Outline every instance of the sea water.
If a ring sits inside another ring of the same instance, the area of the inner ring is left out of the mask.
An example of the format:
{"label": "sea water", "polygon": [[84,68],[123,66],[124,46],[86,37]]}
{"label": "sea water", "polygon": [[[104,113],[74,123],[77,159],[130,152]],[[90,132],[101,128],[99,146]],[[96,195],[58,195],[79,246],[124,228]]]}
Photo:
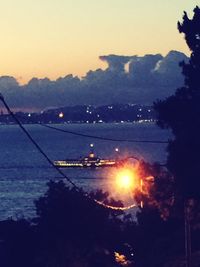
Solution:
{"label": "sea water", "polygon": [[[57,180],[62,179],[61,175],[56,171],[38,151],[23,132],[17,125],[0,125],[0,146],[1,150],[0,157],[0,221],[9,217],[15,218],[23,216],[27,217],[31,217],[35,216],[35,210],[34,201],[44,194],[47,189],[47,182],[50,180]],[[25,125],[25,127],[31,135],[52,161],[72,158],[75,159],[88,155],[90,148],[90,144],[94,143],[94,150],[97,156],[101,158],[112,158],[116,156],[115,147],[119,149],[119,157],[135,156],[149,162],[157,162],[164,163],[166,160],[166,144],[151,143],[117,142],[88,138],[57,131],[37,125]],[[100,124],[75,124],[51,125],[61,129],[72,131],[89,135],[111,138],[111,139],[154,140],[160,141],[169,139],[171,135],[168,131],[159,129],[154,123],[102,123]],[[109,187],[109,168],[101,169],[71,169],[63,169],[63,172],[75,183],[86,191],[100,189],[107,190]]]}

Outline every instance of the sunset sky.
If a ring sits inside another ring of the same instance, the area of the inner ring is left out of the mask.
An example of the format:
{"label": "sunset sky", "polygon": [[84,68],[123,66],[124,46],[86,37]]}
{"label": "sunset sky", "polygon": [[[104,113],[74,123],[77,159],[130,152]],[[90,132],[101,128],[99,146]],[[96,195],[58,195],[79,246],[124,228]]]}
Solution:
{"label": "sunset sky", "polygon": [[0,76],[5,75],[10,75],[16,77],[20,83],[25,83],[33,77],[56,79],[57,78],[71,73],[75,75],[84,76],[89,69],[105,68],[106,64],[102,62],[97,58],[101,55],[115,54],[120,55],[143,55],[149,53],[160,53],[164,55],[171,50],[177,50],[189,53],[182,35],[178,33],[177,26],[177,21],[181,19],[185,9],[191,17],[193,8],[200,3],[192,0],[76,0],[0,0],[0,30],[1,34],[0,51]]}

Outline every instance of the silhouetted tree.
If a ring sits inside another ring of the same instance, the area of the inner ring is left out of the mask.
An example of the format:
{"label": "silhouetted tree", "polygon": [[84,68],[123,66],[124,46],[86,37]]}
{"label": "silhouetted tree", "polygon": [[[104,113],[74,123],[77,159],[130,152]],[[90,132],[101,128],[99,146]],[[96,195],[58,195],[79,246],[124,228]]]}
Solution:
{"label": "silhouetted tree", "polygon": [[134,254],[135,266],[140,267],[157,267],[164,266],[165,263],[183,254],[184,248],[184,238],[183,234],[184,230],[183,219],[183,212],[177,212],[177,206],[174,202],[174,181],[172,176],[165,167],[158,164],[150,164],[145,162],[141,162],[138,170],[140,176],[143,181],[142,190],[138,190],[136,193],[135,198],[139,204],[142,200],[143,206],[137,213],[137,226],[132,225],[129,229],[126,237],[128,242],[133,248]]}
{"label": "silhouetted tree", "polygon": [[35,227],[30,224],[31,223],[24,219],[19,219],[16,221],[11,219],[0,222],[0,266],[5,267],[19,267],[17,266],[24,267],[28,266],[31,267],[35,267],[34,262],[35,255],[37,254],[37,238],[34,231]]}
{"label": "silhouetted tree", "polygon": [[44,196],[40,197],[36,202],[36,206],[37,216],[30,221],[24,219],[15,221],[13,220],[8,220],[4,222],[0,222],[0,266],[5,267],[28,267],[89,267],[112,267],[121,266],[116,261],[115,252],[126,254],[130,254],[130,250],[127,250],[127,243],[124,236],[124,224],[122,218],[122,211],[118,211],[106,208],[96,203],[93,198],[108,204],[117,206],[122,204],[118,201],[109,198],[108,194],[101,191],[94,193],[87,194],[80,190],[67,187],[63,181],[55,182],[52,181],[48,183],[48,189]]}
{"label": "silhouetted tree", "polygon": [[[122,212],[116,213],[117,212],[99,205],[95,202],[91,196],[95,196],[94,194],[86,196],[83,191],[78,191],[73,188],[68,188],[62,181],[56,182],[51,181],[48,185],[48,190],[46,194],[38,200],[36,201],[36,205],[38,217],[35,221],[37,228],[38,244],[37,267],[54,266],[64,267],[67,266],[71,267],[80,266],[84,267],[103,266],[107,266],[111,267],[116,265],[114,254],[122,244],[122,221],[118,217]],[[98,198],[107,198],[107,194],[98,193]]]}
{"label": "silhouetted tree", "polygon": [[[168,152],[167,167],[174,177],[174,189],[176,200],[179,199],[179,203],[182,203],[182,212],[184,206],[185,236],[185,252],[186,266],[191,266],[191,253],[192,249],[191,245],[191,220],[198,217],[193,215],[199,215],[200,207],[199,203],[200,197],[199,190],[200,182],[199,178],[200,174],[200,159],[199,155],[200,147],[200,10],[198,6],[193,10],[194,14],[192,19],[189,19],[187,13],[184,11],[183,21],[182,23],[178,22],[178,28],[180,33],[184,33],[186,42],[191,52],[189,63],[182,62],[179,66],[182,66],[182,72],[185,78],[185,82],[184,86],[176,90],[175,94],[162,101],[157,101],[154,106],[156,111],[158,112],[158,125],[163,128],[171,128],[174,135],[168,146]],[[192,233],[194,235],[194,228],[193,226]],[[195,234],[200,235],[198,230]],[[195,225],[197,225],[197,220],[195,221]],[[197,203],[194,202],[195,199]]]}
{"label": "silhouetted tree", "polygon": [[183,73],[185,77],[185,85],[176,91],[175,95],[169,97],[163,101],[157,101],[154,106],[158,114],[158,125],[163,128],[171,128],[174,135],[174,138],[168,146],[168,155],[167,166],[174,176],[175,180],[176,189],[185,199],[192,198],[199,198],[199,187],[200,183],[199,179],[200,171],[200,159],[199,155],[200,149],[200,10],[198,6],[194,10],[194,15],[192,19],[189,19],[186,12],[184,14],[182,23],[178,22],[178,28],[180,32],[185,34],[185,39],[191,52],[189,63],[181,63]]}
{"label": "silhouetted tree", "polygon": [[169,215],[172,215],[173,211],[172,209],[174,205],[174,180],[172,175],[168,171],[165,166],[161,166],[160,164],[156,163],[152,164],[142,161],[139,163],[138,173],[143,183],[141,188],[138,189],[135,193],[135,198],[136,202],[140,204],[142,200],[143,206],[155,209],[156,208],[159,212],[161,218],[165,220],[168,219]]}

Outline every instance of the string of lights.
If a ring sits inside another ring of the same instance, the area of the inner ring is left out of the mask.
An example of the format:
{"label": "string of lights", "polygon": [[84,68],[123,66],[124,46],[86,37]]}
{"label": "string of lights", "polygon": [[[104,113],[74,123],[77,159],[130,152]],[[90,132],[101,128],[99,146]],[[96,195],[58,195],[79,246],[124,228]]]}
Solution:
{"label": "string of lights", "polygon": [[110,205],[108,205],[95,199],[94,200],[95,202],[100,205],[106,208],[108,208],[114,210],[119,210],[124,211],[134,208],[139,206],[135,204],[134,204],[124,207],[118,207]]}
{"label": "string of lights", "polygon": [[145,140],[127,139],[117,139],[105,137],[98,136],[85,134],[73,131],[68,131],[70,130],[63,129],[48,125],[44,124],[41,124],[39,125],[56,131],[58,131],[63,132],[69,134],[75,135],[83,137],[97,139],[105,141],[122,142],[142,143],[162,144],[168,144],[169,142],[170,141],[162,140]]}
{"label": "string of lights", "polygon": [[[64,172],[61,171],[58,167],[54,165],[50,158],[48,156],[39,145],[32,137],[30,134],[11,110],[7,103],[6,102],[2,94],[0,94],[0,99],[4,105],[8,112],[16,122],[30,141],[36,148],[44,157],[53,168],[70,184],[78,191],[82,193],[81,188],[80,188],[68,177],[66,176]],[[106,208],[114,210],[128,210],[135,207],[137,206],[135,204],[125,207],[117,207],[110,205],[108,205],[104,203],[93,198],[86,193],[85,192],[85,197],[86,197],[92,200],[97,204]]]}

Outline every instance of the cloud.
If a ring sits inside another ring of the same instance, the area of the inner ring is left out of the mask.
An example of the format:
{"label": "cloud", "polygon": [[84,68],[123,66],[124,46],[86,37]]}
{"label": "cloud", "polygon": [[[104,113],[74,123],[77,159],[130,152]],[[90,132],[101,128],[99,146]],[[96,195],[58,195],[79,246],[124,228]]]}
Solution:
{"label": "cloud", "polygon": [[184,79],[178,62],[189,59],[183,53],[176,51],[171,51],[164,57],[159,54],[153,55],[149,54],[142,57],[136,55],[130,56],[120,56],[116,55],[100,56],[100,59],[108,63],[108,67],[106,70],[98,69],[94,71],[90,71],[81,79],[71,74],[53,81],[47,78],[42,79],[32,78],[25,86],[20,86],[15,78],[8,76],[4,76],[0,77],[0,87],[2,92],[11,106],[17,108],[32,108],[42,109],[50,107],[54,107],[78,105],[88,104],[95,105],[101,105],[113,103],[133,103],[150,104],[156,99],[165,97],[173,93],[175,89],[183,85]]}
{"label": "cloud", "polygon": [[136,84],[145,86],[148,85],[148,86],[154,83],[153,70],[155,69],[156,65],[158,62],[163,60],[163,59],[162,55],[158,54],[154,55],[149,54],[142,57],[139,57],[135,59],[132,59],[129,65],[129,77],[135,85]]}
{"label": "cloud", "polygon": [[17,81],[14,77],[8,76],[1,76],[0,79],[0,86],[1,92],[4,92],[6,90],[11,90],[18,87],[19,85]]}
{"label": "cloud", "polygon": [[126,56],[110,55],[104,56],[106,55],[102,56],[100,56],[99,59],[108,63],[108,67],[109,71],[116,72],[124,72],[125,70],[125,64],[129,62],[131,59],[136,58],[138,57],[136,56]]}

